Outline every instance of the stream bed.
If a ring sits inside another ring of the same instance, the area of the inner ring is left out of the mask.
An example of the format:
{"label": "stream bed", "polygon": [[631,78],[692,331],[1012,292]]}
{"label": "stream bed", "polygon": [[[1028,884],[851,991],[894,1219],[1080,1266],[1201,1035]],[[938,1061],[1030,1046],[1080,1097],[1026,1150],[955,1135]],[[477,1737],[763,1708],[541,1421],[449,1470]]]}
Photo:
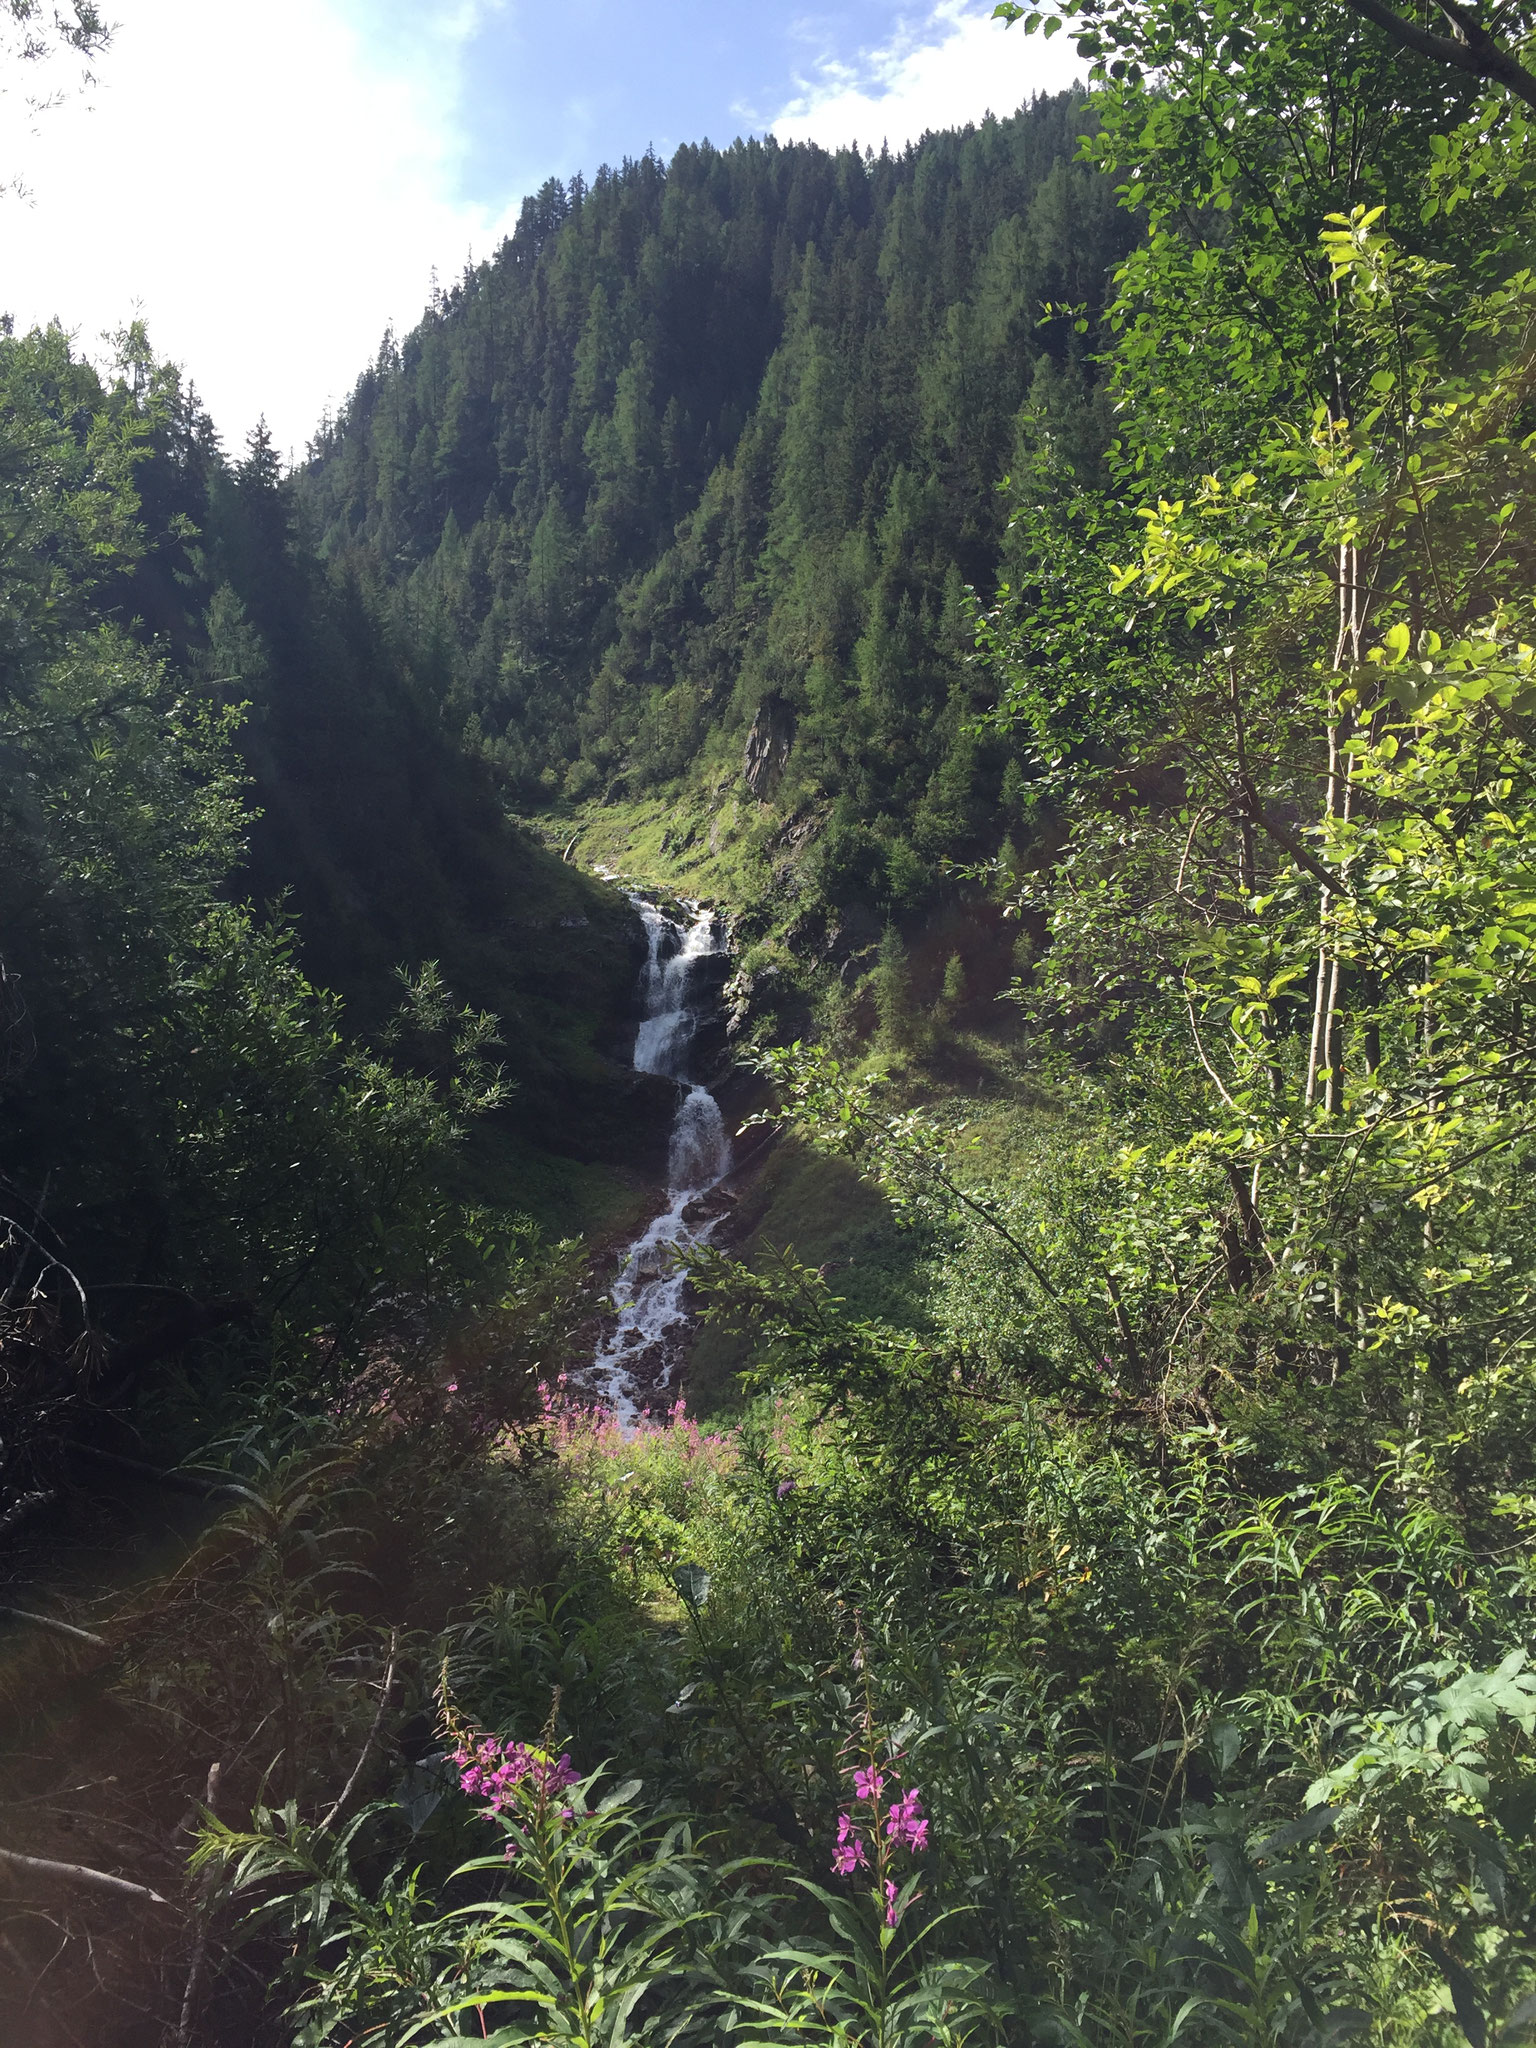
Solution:
{"label": "stream bed", "polygon": [[630,1425],[672,1385],[680,1362],[688,1328],[686,1256],[710,1238],[727,1209],[719,1190],[732,1168],[732,1147],[719,1106],[694,1073],[693,1059],[702,1024],[717,1010],[721,966],[729,954],[725,924],[711,911],[691,902],[679,920],[639,895],[630,895],[647,935],[647,956],[640,987],[642,1013],[632,1060],[637,1070],[670,1078],[678,1084],[678,1101],[670,1136],[665,1208],[625,1250],[611,1292],[613,1310],[580,1389]]}

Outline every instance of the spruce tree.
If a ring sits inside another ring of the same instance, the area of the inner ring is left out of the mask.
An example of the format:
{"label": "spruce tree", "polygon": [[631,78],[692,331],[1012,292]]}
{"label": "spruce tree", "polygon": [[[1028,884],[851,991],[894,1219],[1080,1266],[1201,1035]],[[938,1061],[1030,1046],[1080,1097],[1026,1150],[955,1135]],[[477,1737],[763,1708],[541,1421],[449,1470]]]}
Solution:
{"label": "spruce tree", "polygon": [[939,1011],[940,1019],[946,1028],[953,1028],[965,1004],[967,991],[964,964],[961,956],[957,951],[949,957],[945,967]]}
{"label": "spruce tree", "polygon": [[900,1055],[916,1051],[922,1036],[921,1019],[914,997],[906,947],[895,925],[887,925],[882,937],[873,979],[876,1009],[879,1022],[879,1041],[883,1050]]}

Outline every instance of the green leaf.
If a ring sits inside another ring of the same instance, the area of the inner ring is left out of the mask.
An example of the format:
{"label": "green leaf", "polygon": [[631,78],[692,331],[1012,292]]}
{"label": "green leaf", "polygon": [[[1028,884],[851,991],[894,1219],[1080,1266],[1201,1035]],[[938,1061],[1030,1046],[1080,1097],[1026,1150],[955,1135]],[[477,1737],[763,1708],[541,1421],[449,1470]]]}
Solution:
{"label": "green leaf", "polygon": [[688,1564],[676,1567],[672,1575],[674,1585],[685,1604],[694,1609],[702,1609],[708,1601],[711,1588],[711,1574],[700,1566]]}
{"label": "green leaf", "polygon": [[1340,1810],[1331,1806],[1316,1806],[1281,1827],[1255,1847],[1252,1852],[1255,1859],[1271,1860],[1292,1848],[1315,1839],[1332,1827],[1340,1816]]}

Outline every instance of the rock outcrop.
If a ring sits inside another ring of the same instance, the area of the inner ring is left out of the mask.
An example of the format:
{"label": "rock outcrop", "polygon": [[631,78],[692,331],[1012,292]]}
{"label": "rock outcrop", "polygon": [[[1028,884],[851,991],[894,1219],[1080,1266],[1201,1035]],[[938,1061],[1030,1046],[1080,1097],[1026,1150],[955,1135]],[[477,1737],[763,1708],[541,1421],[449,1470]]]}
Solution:
{"label": "rock outcrop", "polygon": [[783,775],[795,737],[796,721],[793,709],[780,696],[771,695],[760,703],[745,744],[743,763],[743,775],[750,793],[761,802],[771,797]]}

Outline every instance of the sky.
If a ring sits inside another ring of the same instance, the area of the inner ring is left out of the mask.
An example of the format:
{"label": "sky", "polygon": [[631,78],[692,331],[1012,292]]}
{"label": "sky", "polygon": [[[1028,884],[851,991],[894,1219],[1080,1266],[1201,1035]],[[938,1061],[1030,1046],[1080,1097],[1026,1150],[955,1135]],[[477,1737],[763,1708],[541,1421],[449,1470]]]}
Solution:
{"label": "sky", "polygon": [[[341,402],[390,323],[403,333],[420,317],[435,272],[446,285],[512,230],[522,198],[546,180],[705,138],[723,144],[743,134],[896,148],[930,130],[1009,112],[1033,92],[1060,90],[1079,70],[1067,37],[1046,43],[990,21],[991,0],[850,0],[812,12],[775,0],[300,0],[108,0],[117,34],[84,91],[73,64],[0,93],[0,306],[23,329],[57,318],[97,360],[111,355],[104,337],[143,316],[157,353],[182,364],[232,452],[262,415],[281,450],[298,460],[323,413]],[[59,103],[34,115],[25,101],[57,86]]]}

